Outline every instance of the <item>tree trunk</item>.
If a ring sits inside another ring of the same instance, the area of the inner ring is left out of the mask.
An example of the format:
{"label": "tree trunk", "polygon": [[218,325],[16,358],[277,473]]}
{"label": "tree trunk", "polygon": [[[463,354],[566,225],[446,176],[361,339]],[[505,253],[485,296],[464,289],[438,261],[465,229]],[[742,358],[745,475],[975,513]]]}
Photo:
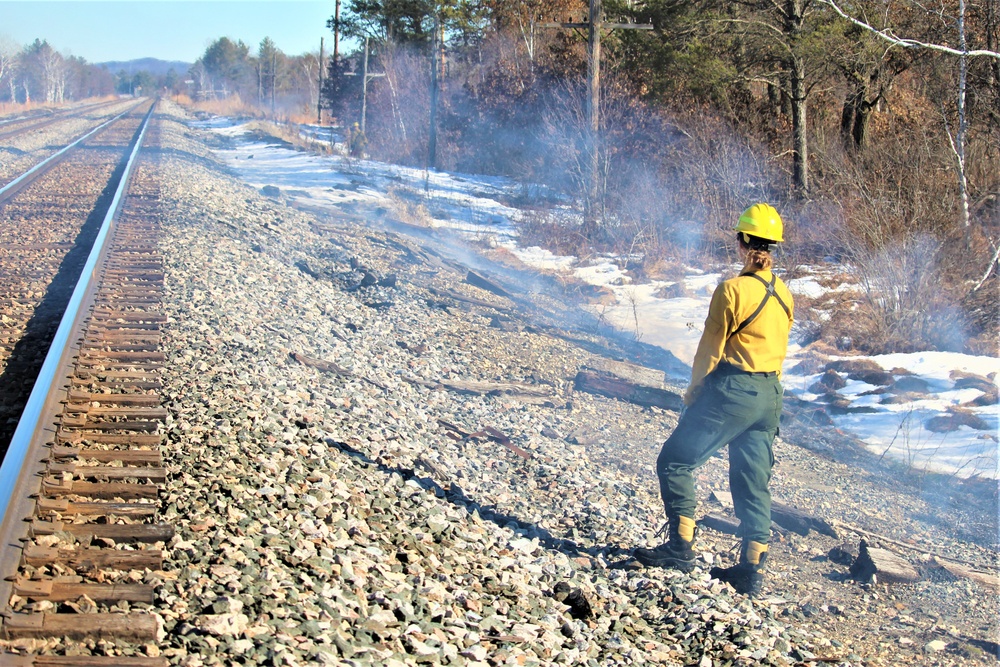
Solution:
{"label": "tree trunk", "polygon": [[793,140],[793,184],[799,196],[807,195],[809,188],[807,129],[807,94],[805,62],[799,51],[799,44],[801,37],[807,0],[787,0],[784,9],[785,31],[788,37],[789,54],[786,63],[789,77]]}
{"label": "tree trunk", "polygon": [[800,195],[808,194],[809,187],[806,90],[804,66],[803,60],[799,57],[792,56],[791,61],[791,95],[793,139],[793,184]]}
{"label": "tree trunk", "polygon": [[854,130],[860,98],[860,94],[856,86],[846,97],[843,104],[842,111],[840,129],[841,139],[845,148],[849,150],[857,148],[854,139]]}
{"label": "tree trunk", "polygon": [[856,148],[860,149],[865,145],[867,138],[867,131],[871,117],[877,102],[862,99],[856,113],[852,133],[852,137]]}
{"label": "tree trunk", "polygon": [[[1000,48],[1000,44],[998,44],[998,33],[1000,33],[1000,0],[989,0],[987,3],[987,17],[985,29],[987,49],[996,53]],[[992,59],[990,64],[987,85],[993,88],[998,98],[1000,98],[1000,59]]]}

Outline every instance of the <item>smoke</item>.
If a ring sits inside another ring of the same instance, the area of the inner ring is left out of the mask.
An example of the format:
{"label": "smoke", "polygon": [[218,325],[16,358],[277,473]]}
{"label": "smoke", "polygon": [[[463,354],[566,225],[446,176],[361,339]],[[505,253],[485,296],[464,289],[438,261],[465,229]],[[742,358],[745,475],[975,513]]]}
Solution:
{"label": "smoke", "polygon": [[859,315],[867,321],[867,327],[857,327],[857,340],[851,341],[856,347],[877,352],[890,351],[915,351],[925,349],[960,351],[964,349],[966,338],[962,325],[962,312],[942,288],[937,260],[943,244],[929,234],[915,234],[908,237],[893,239],[879,247],[874,247],[862,239],[849,239],[847,247],[847,260],[854,267],[863,297]]}
{"label": "smoke", "polygon": [[[566,64],[529,58],[519,35],[500,33],[485,40],[474,61],[448,61],[439,99],[436,152],[438,169],[507,176],[531,187],[539,185],[576,203],[578,225],[584,208],[597,213],[598,233],[586,232],[596,250],[635,254],[654,262],[671,255],[692,263],[698,255],[730,251],[732,223],[745,207],[760,200],[780,204],[775,184],[783,182],[764,149],[741,137],[723,120],[698,110],[669,115],[645,103],[631,82],[617,78],[611,65],[602,77],[601,130],[595,144],[590,138],[585,80],[581,73],[574,77]],[[368,146],[373,157],[420,167],[428,166],[430,105],[430,57],[413,46],[383,44],[371,66],[387,75],[371,83],[368,99]],[[595,201],[591,202],[591,158],[596,148],[599,166]],[[539,209],[553,206],[552,196],[540,201],[520,200],[518,206]],[[538,43],[535,54],[545,53],[545,43]]]}

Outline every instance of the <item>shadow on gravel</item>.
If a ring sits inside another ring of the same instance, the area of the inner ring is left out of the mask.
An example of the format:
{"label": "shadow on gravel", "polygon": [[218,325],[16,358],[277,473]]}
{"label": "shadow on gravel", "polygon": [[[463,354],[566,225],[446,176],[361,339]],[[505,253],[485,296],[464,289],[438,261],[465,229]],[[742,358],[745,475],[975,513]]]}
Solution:
{"label": "shadow on gravel", "polygon": [[[531,523],[523,521],[514,516],[497,511],[491,507],[483,505],[466,495],[462,489],[454,484],[448,489],[444,489],[432,478],[419,476],[414,469],[388,465],[370,458],[366,453],[352,447],[346,443],[327,439],[325,443],[367,466],[373,466],[386,475],[398,475],[405,481],[413,480],[426,490],[433,491],[436,496],[470,512],[476,511],[481,518],[502,527],[521,532],[528,539],[538,539],[540,545],[546,549],[562,552],[568,556],[587,555],[591,557],[601,556],[606,560],[617,558],[625,558],[631,555],[631,549],[610,545],[603,547],[584,547],[571,540],[554,536],[548,530]],[[620,567],[625,561],[611,564]]]}

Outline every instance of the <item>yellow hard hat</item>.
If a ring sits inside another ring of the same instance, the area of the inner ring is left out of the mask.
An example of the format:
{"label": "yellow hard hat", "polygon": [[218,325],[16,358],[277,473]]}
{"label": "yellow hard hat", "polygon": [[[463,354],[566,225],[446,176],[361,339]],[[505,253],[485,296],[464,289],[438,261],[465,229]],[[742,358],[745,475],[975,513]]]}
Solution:
{"label": "yellow hard hat", "polygon": [[760,238],[775,243],[783,243],[783,225],[782,220],[775,208],[765,203],[757,203],[748,208],[740,217],[735,227],[736,231]]}

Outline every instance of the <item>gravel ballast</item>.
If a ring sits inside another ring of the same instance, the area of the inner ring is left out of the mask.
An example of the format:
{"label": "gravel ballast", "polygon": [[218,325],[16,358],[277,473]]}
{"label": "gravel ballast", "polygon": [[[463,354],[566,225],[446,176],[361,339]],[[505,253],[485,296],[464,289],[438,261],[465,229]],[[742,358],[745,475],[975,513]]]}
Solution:
{"label": "gravel ballast", "polygon": [[[155,611],[163,618],[163,641],[139,650],[179,665],[724,665],[865,664],[996,664],[997,592],[979,583],[934,575],[907,587],[855,581],[825,554],[858,535],[775,534],[763,598],[749,600],[706,574],[712,565],[732,563],[736,538],[706,529],[699,533],[700,566],[691,574],[641,568],[627,557],[632,547],[653,544],[663,515],[652,468],[661,443],[676,423],[676,413],[572,391],[573,376],[598,355],[635,359],[625,341],[607,340],[579,323],[559,329],[558,310],[539,295],[535,307],[549,318],[465,282],[465,268],[448,261],[427,265],[422,242],[339,218],[316,219],[239,182],[221,169],[179,108],[168,105],[161,130],[166,280],[165,401],[169,411],[164,452],[170,475],[162,514],[178,528],[162,573],[146,573],[162,582]],[[959,512],[863,466],[841,464],[779,438],[774,497],[804,511],[962,559],[996,564],[995,541],[977,531],[974,505]],[[697,475],[701,511],[723,512],[711,492],[728,490],[725,458],[713,458]],[[460,381],[531,385],[545,396],[481,394],[447,388]],[[916,550],[908,556],[930,572],[929,559]],[[810,438],[810,431],[796,427],[785,438]]]}

